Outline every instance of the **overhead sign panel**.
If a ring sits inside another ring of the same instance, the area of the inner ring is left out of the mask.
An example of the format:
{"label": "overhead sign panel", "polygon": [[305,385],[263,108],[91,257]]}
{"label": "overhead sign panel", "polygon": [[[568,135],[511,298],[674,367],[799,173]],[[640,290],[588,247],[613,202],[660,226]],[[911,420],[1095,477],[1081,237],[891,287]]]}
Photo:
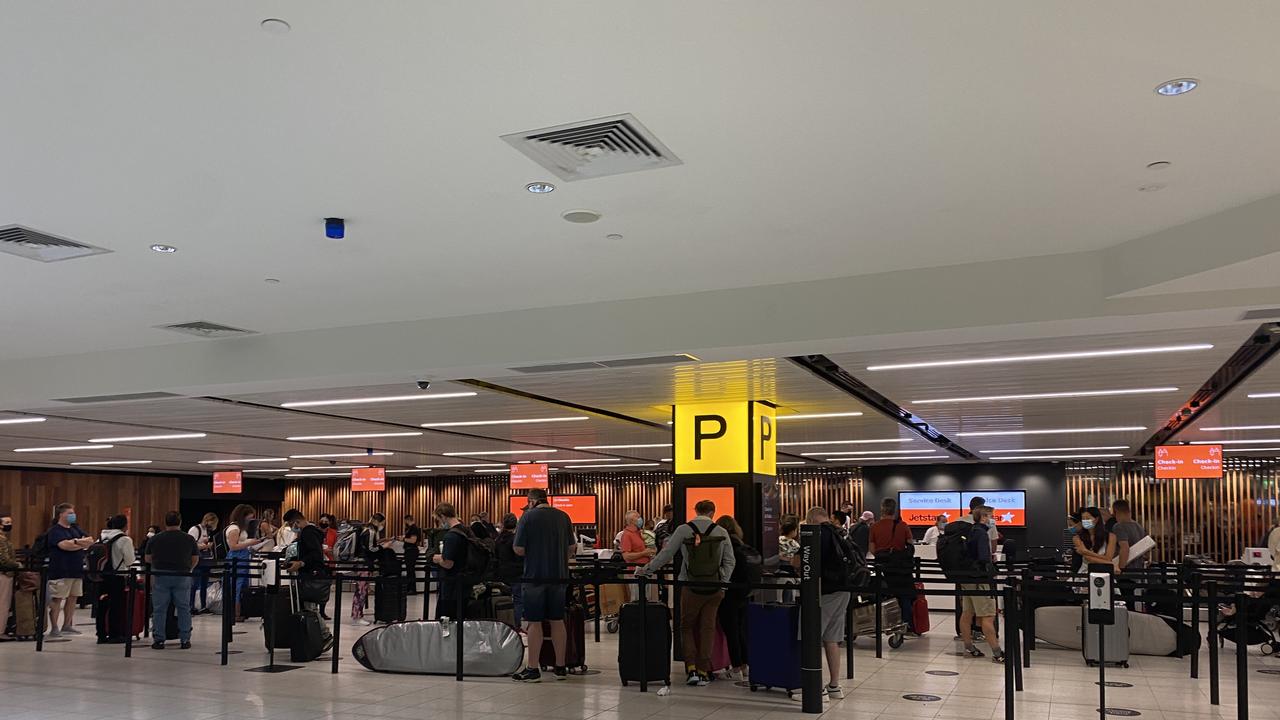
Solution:
{"label": "overhead sign panel", "polygon": [[236,494],[242,492],[242,473],[239,471],[229,471],[227,472],[217,472],[213,474],[212,491],[215,494]]}
{"label": "overhead sign panel", "polygon": [[675,471],[677,475],[754,473],[776,475],[776,411],[772,404],[758,401],[688,404],[676,405],[673,419]]}
{"label": "overhead sign panel", "polygon": [[1165,445],[1155,448],[1155,471],[1157,479],[1218,479],[1222,477],[1222,445]]}
{"label": "overhead sign panel", "polygon": [[992,517],[998,527],[1024,527],[1026,514],[1026,494],[1024,490],[979,490],[970,492],[963,492],[961,498],[961,506],[966,512],[973,497],[983,497],[986,506],[993,508]]}
{"label": "overhead sign panel", "polygon": [[956,520],[963,514],[960,492],[942,491],[928,491],[912,492],[904,491],[899,493],[899,516],[902,521],[913,526],[932,526],[939,515],[945,516],[948,522]]}
{"label": "overhead sign panel", "polygon": [[544,463],[528,463],[524,464],[514,464],[510,466],[510,490],[524,490],[536,488],[548,489],[548,465]]}
{"label": "overhead sign panel", "polygon": [[385,469],[377,467],[370,468],[353,468],[351,476],[351,491],[356,492],[385,491]]}

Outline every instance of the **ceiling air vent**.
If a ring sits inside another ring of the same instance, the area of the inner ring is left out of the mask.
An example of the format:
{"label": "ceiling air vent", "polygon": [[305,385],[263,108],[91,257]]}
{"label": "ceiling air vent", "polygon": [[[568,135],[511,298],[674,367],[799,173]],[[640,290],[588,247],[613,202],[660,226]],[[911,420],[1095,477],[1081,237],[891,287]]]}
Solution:
{"label": "ceiling air vent", "polygon": [[530,374],[613,368],[674,364],[689,362],[698,362],[698,358],[687,354],[678,354],[589,362],[560,363],[509,368],[513,371]]}
{"label": "ceiling air vent", "polygon": [[202,338],[215,339],[255,334],[257,332],[204,321],[192,322],[160,326],[156,326],[160,329],[169,330]]}
{"label": "ceiling air vent", "polygon": [[658,168],[681,164],[681,160],[629,113],[535,130],[505,135],[501,138],[562,180],[571,181]]}
{"label": "ceiling air vent", "polygon": [[108,253],[113,251],[34,230],[20,225],[7,225],[0,228],[0,252],[46,263]]}
{"label": "ceiling air vent", "polygon": [[179,397],[183,396],[173,393],[157,391],[133,393],[110,395],[74,397],[53,399],[57,402],[79,404],[131,401],[150,400]]}
{"label": "ceiling air vent", "polygon": [[1280,308],[1261,309],[1249,310],[1242,314],[1240,320],[1275,320],[1280,319]]}

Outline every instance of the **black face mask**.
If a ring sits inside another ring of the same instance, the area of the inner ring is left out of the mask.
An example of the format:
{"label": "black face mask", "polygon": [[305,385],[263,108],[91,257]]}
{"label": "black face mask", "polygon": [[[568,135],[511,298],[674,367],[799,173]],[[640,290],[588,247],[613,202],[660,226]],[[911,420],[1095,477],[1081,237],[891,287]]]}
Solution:
{"label": "black face mask", "polygon": [[322,528],[327,528],[330,526],[329,525],[328,521],[323,521],[318,525]]}
{"label": "black face mask", "polygon": [[2,530],[7,534],[12,532],[13,528],[13,524],[9,524],[0,526],[0,530]]}

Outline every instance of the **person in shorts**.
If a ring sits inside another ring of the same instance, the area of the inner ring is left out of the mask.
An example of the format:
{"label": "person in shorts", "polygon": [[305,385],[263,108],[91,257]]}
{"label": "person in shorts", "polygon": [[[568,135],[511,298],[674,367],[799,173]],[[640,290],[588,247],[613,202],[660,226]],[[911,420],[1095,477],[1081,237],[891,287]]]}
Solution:
{"label": "person in shorts", "polygon": [[[56,506],[54,512],[54,523],[46,533],[46,545],[49,550],[48,579],[48,595],[50,630],[47,637],[83,634],[74,628],[74,614],[78,598],[83,594],[84,559],[87,549],[95,542],[94,538],[85,534],[76,524],[77,518],[75,508],[71,503],[63,503]],[[62,622],[59,626],[60,613]]]}
{"label": "person in shorts", "polygon": [[550,506],[545,489],[532,489],[528,496],[529,505],[517,524],[513,545],[516,554],[524,558],[523,613],[528,635],[528,666],[511,677],[519,682],[540,682],[539,657],[543,643],[543,621],[548,622],[555,655],[553,671],[556,680],[566,680],[567,627],[564,621],[566,613],[566,584],[569,574],[568,562],[576,552],[572,523],[566,513]]}
{"label": "person in shorts", "polygon": [[[992,652],[992,660],[997,663],[1002,662],[1004,657],[996,632],[994,620],[998,610],[990,582],[960,583],[961,590],[966,591],[962,598],[962,612],[959,619],[960,633],[964,646],[964,653],[971,657],[981,657],[985,654],[974,645],[972,628],[974,617],[978,621],[986,641]],[[974,574],[989,573],[992,565],[991,545],[988,531],[992,508],[978,503],[982,498],[975,498],[971,508],[970,518],[972,525],[967,536],[967,550],[974,567]],[[984,594],[968,594],[977,590]]]}
{"label": "person in shorts", "polygon": [[841,654],[840,643],[844,641],[847,610],[851,596],[847,583],[844,555],[856,552],[850,542],[838,531],[826,509],[813,506],[806,514],[806,524],[821,526],[820,551],[821,569],[820,634],[828,671],[828,682],[824,689],[826,696],[833,700],[842,699],[844,695],[840,682]]}

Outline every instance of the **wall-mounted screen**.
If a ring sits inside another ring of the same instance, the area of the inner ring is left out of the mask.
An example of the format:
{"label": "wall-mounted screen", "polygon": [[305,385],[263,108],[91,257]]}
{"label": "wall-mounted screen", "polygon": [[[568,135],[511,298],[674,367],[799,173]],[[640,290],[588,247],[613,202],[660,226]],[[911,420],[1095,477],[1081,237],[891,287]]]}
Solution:
{"label": "wall-mounted screen", "polygon": [[735,512],[735,488],[727,486],[717,487],[685,487],[686,522],[693,519],[696,515],[695,508],[696,503],[705,500],[709,500],[716,504],[712,519],[717,519],[723,515],[733,516]]}
{"label": "wall-mounted screen", "polygon": [[954,521],[967,511],[967,505],[962,511],[961,493],[949,491],[904,491],[898,493],[899,514],[904,523],[914,526],[932,526],[939,515],[946,515],[948,522]]}
{"label": "wall-mounted screen", "polygon": [[1158,446],[1155,451],[1155,474],[1157,479],[1219,479],[1223,476],[1222,461],[1222,445],[1174,445],[1172,446]]}
{"label": "wall-mounted screen", "polygon": [[[568,514],[572,523],[576,525],[593,525],[597,524],[596,495],[561,495],[551,496],[547,499],[551,506],[561,510]],[[529,499],[524,495],[511,495],[509,501],[510,511],[518,517],[522,516]]]}
{"label": "wall-mounted screen", "polygon": [[993,508],[993,518],[997,527],[1026,527],[1026,492],[1022,490],[977,490],[962,493],[961,503],[966,512],[973,497],[979,496],[983,498],[986,505]]}

